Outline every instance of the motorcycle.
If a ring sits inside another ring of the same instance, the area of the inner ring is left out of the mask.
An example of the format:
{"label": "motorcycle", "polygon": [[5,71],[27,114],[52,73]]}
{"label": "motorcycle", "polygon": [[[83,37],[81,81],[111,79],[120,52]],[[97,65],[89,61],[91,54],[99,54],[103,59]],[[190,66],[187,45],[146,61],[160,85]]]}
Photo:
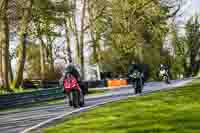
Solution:
{"label": "motorcycle", "polygon": [[69,101],[69,105],[75,107],[73,108],[83,107],[84,105],[84,95],[80,87],[76,78],[71,74],[67,74],[65,79],[64,82],[64,88],[69,100],[67,101]]}
{"label": "motorcycle", "polygon": [[144,84],[143,80],[142,73],[136,70],[129,76],[132,78],[133,83],[133,87],[135,90],[135,94],[142,93],[142,89]]}
{"label": "motorcycle", "polygon": [[164,80],[166,84],[170,84],[168,71],[166,69],[162,69],[161,71],[160,69],[160,74],[163,79]]}

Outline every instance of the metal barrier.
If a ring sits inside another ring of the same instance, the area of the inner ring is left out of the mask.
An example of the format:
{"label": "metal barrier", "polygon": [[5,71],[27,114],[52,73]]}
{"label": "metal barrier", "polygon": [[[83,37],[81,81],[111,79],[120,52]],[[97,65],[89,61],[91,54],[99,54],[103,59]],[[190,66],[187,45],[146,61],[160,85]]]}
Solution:
{"label": "metal barrier", "polygon": [[37,90],[39,91],[27,92],[23,93],[13,94],[4,95],[0,96],[0,108],[3,108],[14,107],[18,105],[21,105],[33,103],[44,101],[59,99],[64,98],[64,96],[63,89],[59,88],[53,88],[53,89]]}
{"label": "metal barrier", "polygon": [[[61,99],[64,98],[63,88],[59,87],[55,87],[57,88],[45,89],[45,88],[40,90],[36,90],[31,92],[27,92],[14,94],[1,95],[0,98],[0,108],[4,108],[13,107],[20,105],[35,103],[40,102],[51,100]],[[84,93],[87,94],[88,90],[88,88],[95,88],[102,87],[106,87],[108,86],[107,83],[109,81],[105,80],[99,80],[95,81],[83,81],[84,89]],[[56,83],[55,81],[54,83]]]}
{"label": "metal barrier", "polygon": [[89,88],[94,88],[103,87],[107,87],[107,81],[105,80],[96,80],[94,81],[83,81],[85,85]]}
{"label": "metal barrier", "polygon": [[[14,107],[20,105],[35,103],[40,102],[51,100],[61,99],[64,98],[63,88],[59,87],[55,87],[57,88],[52,88],[50,89],[44,88],[40,90],[36,90],[31,92],[27,92],[14,94],[1,95],[0,98],[0,108],[5,108]],[[88,88],[105,87],[106,85],[106,81],[83,81],[84,89],[84,93],[86,93],[87,95],[88,89]],[[53,84],[57,86],[58,86],[58,81],[54,81]],[[39,84],[38,86],[39,81],[32,81],[33,83],[36,82],[38,88]],[[47,82],[45,83],[49,83],[51,82]]]}

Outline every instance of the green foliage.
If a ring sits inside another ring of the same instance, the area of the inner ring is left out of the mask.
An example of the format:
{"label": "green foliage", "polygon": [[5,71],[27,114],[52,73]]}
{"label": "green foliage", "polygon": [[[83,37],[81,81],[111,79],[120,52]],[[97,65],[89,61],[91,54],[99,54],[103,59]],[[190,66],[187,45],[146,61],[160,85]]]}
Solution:
{"label": "green foliage", "polygon": [[[41,74],[40,69],[41,71],[40,58],[40,46],[36,44],[32,44],[32,43],[28,45],[27,50],[27,62],[25,68],[26,74],[26,78],[31,79],[39,79],[41,78]],[[54,71],[52,71],[50,64],[46,63],[48,64],[45,64],[45,75],[46,79],[51,80],[55,80],[60,78],[62,74],[60,69],[57,67],[54,68]]]}
{"label": "green foliage", "polygon": [[37,79],[40,79],[40,72],[41,68],[40,63],[40,49],[39,45],[35,44],[32,44],[32,43],[28,45],[27,50],[27,56],[26,58],[27,62],[25,68],[25,69],[27,76],[26,78],[35,79],[33,78]]}
{"label": "green foliage", "polygon": [[[170,55],[163,50],[163,43],[166,36],[169,30],[169,27],[167,23],[168,18],[167,17],[169,13],[168,7],[163,4],[162,7],[158,0],[153,1],[143,0],[144,1],[138,0],[112,0],[114,1],[109,1],[108,8],[110,12],[104,15],[100,20],[107,18],[107,25],[102,26],[102,22],[96,21],[95,25],[102,27],[106,27],[105,33],[109,33],[104,35],[104,50],[99,50],[98,52],[100,60],[97,62],[100,64],[103,71],[108,71],[120,73],[127,73],[127,69],[129,64],[133,62],[138,63],[142,63],[149,64],[152,69],[154,75],[156,75],[157,67],[161,62],[167,63],[166,56]],[[95,63],[95,60],[92,61]]]}
{"label": "green foliage", "polygon": [[[27,52],[27,61],[25,70],[27,75],[26,78],[29,78],[34,79],[32,78],[40,79],[42,74],[46,79],[58,79],[60,76],[60,70],[54,67],[53,46],[54,48],[55,40],[58,38],[62,38],[60,29],[64,26],[64,23],[65,17],[70,15],[70,13],[71,9],[70,9],[68,4],[69,2],[65,0],[61,2],[56,2],[49,0],[45,0],[41,2],[40,0],[34,0],[32,8],[32,16],[30,25],[31,27],[29,30],[29,38],[33,40],[32,44],[28,45]],[[44,68],[44,73],[43,70],[43,66]],[[43,47],[42,49],[41,51],[41,47]],[[20,48],[18,51],[20,52]],[[43,60],[42,62],[41,64],[41,60]]]}
{"label": "green foliage", "polygon": [[191,17],[188,21],[186,25],[186,40],[185,40],[187,45],[188,51],[187,49],[187,54],[189,57],[189,61],[190,59],[189,63],[190,65],[188,69],[189,69],[188,72],[189,75],[193,75],[193,76],[197,74],[199,70],[200,66],[200,37],[199,39],[200,33],[200,17],[198,15],[194,15],[196,16]]}
{"label": "green foliage", "polygon": [[107,0],[91,0],[93,1],[88,1],[88,5],[89,21],[89,25],[87,26],[90,30],[91,34],[91,41],[92,55],[90,59],[91,63],[94,64],[99,62],[101,57],[101,42],[105,42],[109,41],[107,39],[112,29],[111,26],[111,16],[112,18],[111,11],[111,6],[109,1]]}
{"label": "green foliage", "polygon": [[178,36],[178,32],[176,28],[173,28],[173,37],[172,42],[175,48],[175,56],[176,54],[174,61],[177,63],[174,63],[176,69],[177,69],[176,71],[181,73],[185,75],[184,76],[196,76],[200,68],[200,52],[199,54],[200,48],[200,37],[199,39],[200,33],[200,23],[199,16],[197,15],[195,15],[188,20],[186,26],[185,24],[185,28],[186,34],[183,36]]}

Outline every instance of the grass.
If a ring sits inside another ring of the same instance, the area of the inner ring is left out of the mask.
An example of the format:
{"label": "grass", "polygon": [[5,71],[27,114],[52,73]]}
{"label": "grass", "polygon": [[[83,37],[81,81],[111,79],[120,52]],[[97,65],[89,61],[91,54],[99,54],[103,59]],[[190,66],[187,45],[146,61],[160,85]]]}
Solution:
{"label": "grass", "polygon": [[200,79],[194,83],[184,87],[177,88],[176,90],[172,90],[164,92],[154,93],[142,97],[132,98],[113,103],[107,104],[105,106],[94,109],[88,112],[83,113],[77,116],[74,116],[65,122],[46,129],[43,129],[42,132],[47,133],[200,133],[200,125],[199,127],[200,119]]}
{"label": "grass", "polygon": [[106,92],[107,90],[96,89],[94,90],[89,90],[88,95],[93,95],[102,94]]}
{"label": "grass", "polygon": [[38,89],[31,88],[27,88],[29,89],[25,88],[14,88],[10,89],[13,91],[9,92],[9,91],[2,88],[0,88],[0,95],[14,94],[27,92],[31,92],[36,90]]}

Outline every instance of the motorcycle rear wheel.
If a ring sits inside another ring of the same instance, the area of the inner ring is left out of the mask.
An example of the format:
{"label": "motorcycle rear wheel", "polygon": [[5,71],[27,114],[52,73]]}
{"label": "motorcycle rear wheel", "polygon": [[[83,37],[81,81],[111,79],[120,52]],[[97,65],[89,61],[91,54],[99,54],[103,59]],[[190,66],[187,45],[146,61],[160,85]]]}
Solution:
{"label": "motorcycle rear wheel", "polygon": [[85,103],[84,95],[81,91],[79,96],[80,98],[79,97],[80,102],[79,100],[79,106],[82,107],[83,107]]}

